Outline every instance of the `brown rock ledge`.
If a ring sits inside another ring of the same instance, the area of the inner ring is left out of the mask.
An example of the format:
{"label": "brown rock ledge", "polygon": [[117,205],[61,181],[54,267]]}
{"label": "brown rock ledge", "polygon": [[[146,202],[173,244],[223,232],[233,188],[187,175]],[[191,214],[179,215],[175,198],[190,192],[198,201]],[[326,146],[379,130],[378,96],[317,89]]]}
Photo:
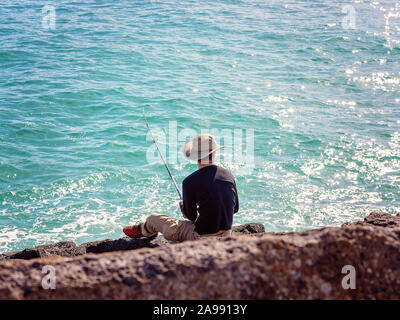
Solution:
{"label": "brown rock ledge", "polygon": [[[160,247],[85,255],[74,257],[51,257],[29,260],[5,260],[0,262],[0,299],[400,299],[400,217],[383,213],[371,213],[363,222],[347,223],[340,227],[329,227],[310,231],[274,234],[270,232],[260,236],[236,235],[225,240],[205,239],[177,244],[167,244]],[[43,275],[41,271],[44,265],[52,265],[56,271],[56,290],[44,290],[41,285]],[[354,266],[356,273],[356,289],[342,289],[342,268],[346,265]]]}
{"label": "brown rock ledge", "polygon": [[[43,258],[52,256],[73,257],[83,255],[89,253],[100,253],[116,251],[134,250],[144,248],[154,248],[163,245],[172,243],[160,236],[153,238],[147,238],[133,239],[126,237],[115,240],[107,239],[99,241],[84,243],[78,246],[73,242],[67,241],[51,244],[42,245],[37,247],[24,249],[23,251],[0,254],[0,260],[17,259],[21,259],[28,260],[38,258]],[[263,224],[259,223],[249,223],[244,225],[234,226],[232,229],[234,235],[241,234],[263,234],[265,231]]]}

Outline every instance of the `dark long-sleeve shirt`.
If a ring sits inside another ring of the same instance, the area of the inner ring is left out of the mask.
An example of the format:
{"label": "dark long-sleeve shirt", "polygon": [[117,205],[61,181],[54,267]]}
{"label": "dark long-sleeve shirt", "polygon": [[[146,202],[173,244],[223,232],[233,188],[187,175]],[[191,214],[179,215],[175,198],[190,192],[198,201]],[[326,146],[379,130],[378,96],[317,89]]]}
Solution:
{"label": "dark long-sleeve shirt", "polygon": [[210,165],[199,169],[184,179],[183,184],[183,214],[195,224],[195,231],[200,234],[209,234],[218,232],[220,230],[226,230],[231,229],[234,213],[238,212],[239,208],[239,203],[235,180],[233,176],[227,169],[214,165]]}

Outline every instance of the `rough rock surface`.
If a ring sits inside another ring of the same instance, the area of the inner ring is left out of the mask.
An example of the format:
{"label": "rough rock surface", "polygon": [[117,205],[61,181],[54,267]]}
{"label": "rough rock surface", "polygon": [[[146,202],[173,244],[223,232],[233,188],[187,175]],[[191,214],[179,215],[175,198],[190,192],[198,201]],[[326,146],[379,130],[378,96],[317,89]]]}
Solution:
{"label": "rough rock surface", "polygon": [[[167,244],[159,247],[97,254],[88,254],[76,257],[51,257],[29,260],[7,260],[0,262],[0,299],[7,299],[400,299],[400,217],[381,213],[373,213],[360,223],[350,223],[340,227],[329,227],[310,231],[274,234],[270,233],[255,237],[244,235],[239,235],[219,241],[209,238],[177,244]],[[56,289],[44,290],[41,284],[43,276],[42,267],[50,264],[56,269]],[[348,264],[355,268],[356,289],[346,289],[342,287],[343,278],[348,274],[342,274],[342,268]]]}
{"label": "rough rock surface", "polygon": [[346,223],[341,226],[362,225],[367,225],[383,227],[388,228],[400,228],[400,213],[399,213],[394,217],[398,218],[394,218],[393,216],[386,213],[376,212],[372,212],[366,217],[365,217],[364,221],[359,221],[352,223]]}
{"label": "rough rock surface", "polygon": [[84,254],[86,253],[85,248],[76,246],[76,244],[68,241],[69,242],[61,242],[53,244],[43,245],[33,248],[29,248],[22,250],[24,251],[16,252],[6,253],[0,256],[0,260],[3,259],[25,259],[27,260],[37,258],[41,258],[51,256],[58,256],[71,257]]}
{"label": "rough rock surface", "polygon": [[[11,259],[25,259],[25,260],[55,256],[72,257],[82,255],[88,253],[102,253],[106,252],[130,250],[145,248],[153,248],[170,243],[161,236],[153,238],[149,238],[133,239],[126,237],[115,240],[108,239],[94,242],[85,243],[78,246],[72,242],[61,242],[53,244],[43,245],[33,248],[29,248],[19,252],[11,252],[0,255],[0,260]],[[264,226],[260,223],[251,223],[232,227],[233,234],[247,234],[264,233]]]}

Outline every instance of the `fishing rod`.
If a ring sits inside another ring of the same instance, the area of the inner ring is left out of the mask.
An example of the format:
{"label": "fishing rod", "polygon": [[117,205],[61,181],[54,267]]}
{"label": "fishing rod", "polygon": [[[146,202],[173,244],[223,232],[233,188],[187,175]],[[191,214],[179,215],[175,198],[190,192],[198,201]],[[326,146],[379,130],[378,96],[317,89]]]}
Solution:
{"label": "fishing rod", "polygon": [[183,200],[182,194],[179,188],[176,183],[174,178],[168,166],[164,157],[161,152],[157,143],[151,131],[146,117],[143,108],[143,115],[146,125],[147,128],[158,151],[159,154],[164,164],[164,165],[168,172],[170,178],[179,196],[180,200]]}

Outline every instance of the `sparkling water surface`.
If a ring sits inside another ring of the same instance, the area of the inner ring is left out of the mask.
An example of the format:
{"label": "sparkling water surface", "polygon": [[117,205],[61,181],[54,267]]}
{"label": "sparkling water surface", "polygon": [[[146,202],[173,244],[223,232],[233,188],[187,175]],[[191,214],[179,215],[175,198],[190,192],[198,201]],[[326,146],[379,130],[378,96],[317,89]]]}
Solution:
{"label": "sparkling water surface", "polygon": [[[178,218],[177,195],[162,164],[149,162],[146,155],[152,147],[142,116],[143,107],[163,150],[170,150],[169,141],[163,138],[175,122],[180,133],[184,130],[254,130],[254,156],[254,168],[249,171],[249,161],[230,161],[221,156],[218,161],[236,175],[241,209],[233,223],[262,222],[268,231],[289,231],[336,225],[361,219],[371,211],[399,212],[400,202],[400,6],[398,1],[187,1],[0,1],[0,253],[67,239],[78,243],[122,236],[122,227],[135,221],[142,220],[151,212],[165,213]],[[179,161],[168,161],[178,184],[197,167],[179,156]],[[45,5],[55,6],[55,29],[45,27],[42,10]],[[355,25],[350,29],[345,23],[347,5],[354,7]],[[187,137],[178,134],[178,153]]]}

